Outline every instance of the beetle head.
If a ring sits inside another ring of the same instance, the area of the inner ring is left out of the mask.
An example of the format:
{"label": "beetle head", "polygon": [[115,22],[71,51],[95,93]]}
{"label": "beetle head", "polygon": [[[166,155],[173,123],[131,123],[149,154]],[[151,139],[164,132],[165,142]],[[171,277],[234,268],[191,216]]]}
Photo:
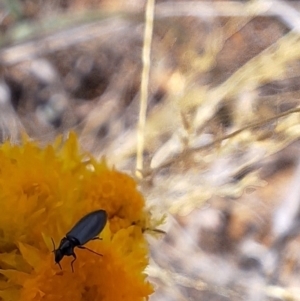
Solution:
{"label": "beetle head", "polygon": [[54,252],[55,256],[55,260],[56,264],[58,264],[60,268],[61,270],[62,268],[60,264],[60,260],[61,261],[64,255],[61,251],[60,248],[58,249],[55,248],[55,244],[53,238],[51,237],[52,242],[53,244],[53,248],[52,252]]}
{"label": "beetle head", "polygon": [[55,260],[56,264],[58,264],[60,268],[61,269],[62,269],[60,263],[60,262],[64,256],[64,255],[60,249],[56,249],[58,250],[54,250],[55,256]]}

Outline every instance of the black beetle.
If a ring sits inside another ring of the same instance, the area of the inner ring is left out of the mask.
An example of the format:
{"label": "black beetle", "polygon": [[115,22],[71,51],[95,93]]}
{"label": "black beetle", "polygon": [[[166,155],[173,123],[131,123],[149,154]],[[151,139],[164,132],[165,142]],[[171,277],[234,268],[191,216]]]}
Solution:
{"label": "black beetle", "polygon": [[107,220],[107,215],[106,211],[102,210],[98,210],[90,213],[86,215],[78,221],[75,225],[66,235],[61,241],[58,249],[55,249],[55,245],[53,239],[52,240],[55,256],[55,261],[59,266],[61,268],[60,262],[64,256],[73,256],[74,258],[71,263],[72,272],[74,273],[73,264],[76,259],[76,255],[74,252],[74,248],[76,247],[87,250],[95,254],[102,256],[102,255],[84,246],[88,241],[96,239],[101,239],[97,235],[102,231],[106,224]]}

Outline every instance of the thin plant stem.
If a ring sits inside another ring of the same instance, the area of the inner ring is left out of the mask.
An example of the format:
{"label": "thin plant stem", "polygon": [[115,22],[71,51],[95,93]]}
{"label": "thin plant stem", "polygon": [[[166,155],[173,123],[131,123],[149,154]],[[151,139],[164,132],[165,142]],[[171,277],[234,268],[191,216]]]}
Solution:
{"label": "thin plant stem", "polygon": [[143,155],[145,138],[145,134],[146,114],[147,108],[148,90],[150,70],[150,62],[151,48],[153,29],[153,25],[155,4],[155,0],[147,0],[147,5],[145,15],[145,22],[146,20],[144,35],[144,41],[142,55],[143,68],[142,73],[141,83],[140,104],[139,118],[138,122],[137,141],[137,148],[136,171],[136,176],[140,178],[142,177],[142,173],[138,172],[143,170]]}

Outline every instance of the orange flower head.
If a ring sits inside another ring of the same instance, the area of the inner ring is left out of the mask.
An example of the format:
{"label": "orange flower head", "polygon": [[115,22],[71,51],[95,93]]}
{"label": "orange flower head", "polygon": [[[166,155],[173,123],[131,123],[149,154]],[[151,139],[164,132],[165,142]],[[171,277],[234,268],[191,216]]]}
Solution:
{"label": "orange flower head", "polygon": [[[147,280],[144,271],[148,263],[148,246],[142,231],[148,227],[150,218],[145,208],[145,201],[141,193],[137,190],[136,183],[130,176],[108,167],[104,160],[98,162],[91,156],[79,151],[76,134],[71,133],[68,139],[63,143],[61,138],[57,139],[54,144],[42,148],[26,139],[21,146],[13,145],[7,142],[0,146],[0,206],[2,213],[0,219],[0,297],[4,300],[56,300],[115,300],[146,300],[153,290]],[[83,216],[100,208],[107,212],[107,222],[100,234],[100,239],[91,240],[83,245],[94,252],[74,247],[77,258],[74,264],[74,273],[71,268],[72,256],[64,256],[60,262],[62,270],[55,264],[51,237],[58,248],[61,240]]]}

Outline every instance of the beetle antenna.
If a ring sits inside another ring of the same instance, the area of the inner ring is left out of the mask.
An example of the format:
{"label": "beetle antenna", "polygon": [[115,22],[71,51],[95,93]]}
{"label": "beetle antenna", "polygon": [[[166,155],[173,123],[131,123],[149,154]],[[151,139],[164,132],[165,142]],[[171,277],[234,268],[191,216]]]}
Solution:
{"label": "beetle antenna", "polygon": [[53,238],[51,237],[52,242],[53,246],[53,248],[52,252],[55,252],[56,250],[55,244]]}

